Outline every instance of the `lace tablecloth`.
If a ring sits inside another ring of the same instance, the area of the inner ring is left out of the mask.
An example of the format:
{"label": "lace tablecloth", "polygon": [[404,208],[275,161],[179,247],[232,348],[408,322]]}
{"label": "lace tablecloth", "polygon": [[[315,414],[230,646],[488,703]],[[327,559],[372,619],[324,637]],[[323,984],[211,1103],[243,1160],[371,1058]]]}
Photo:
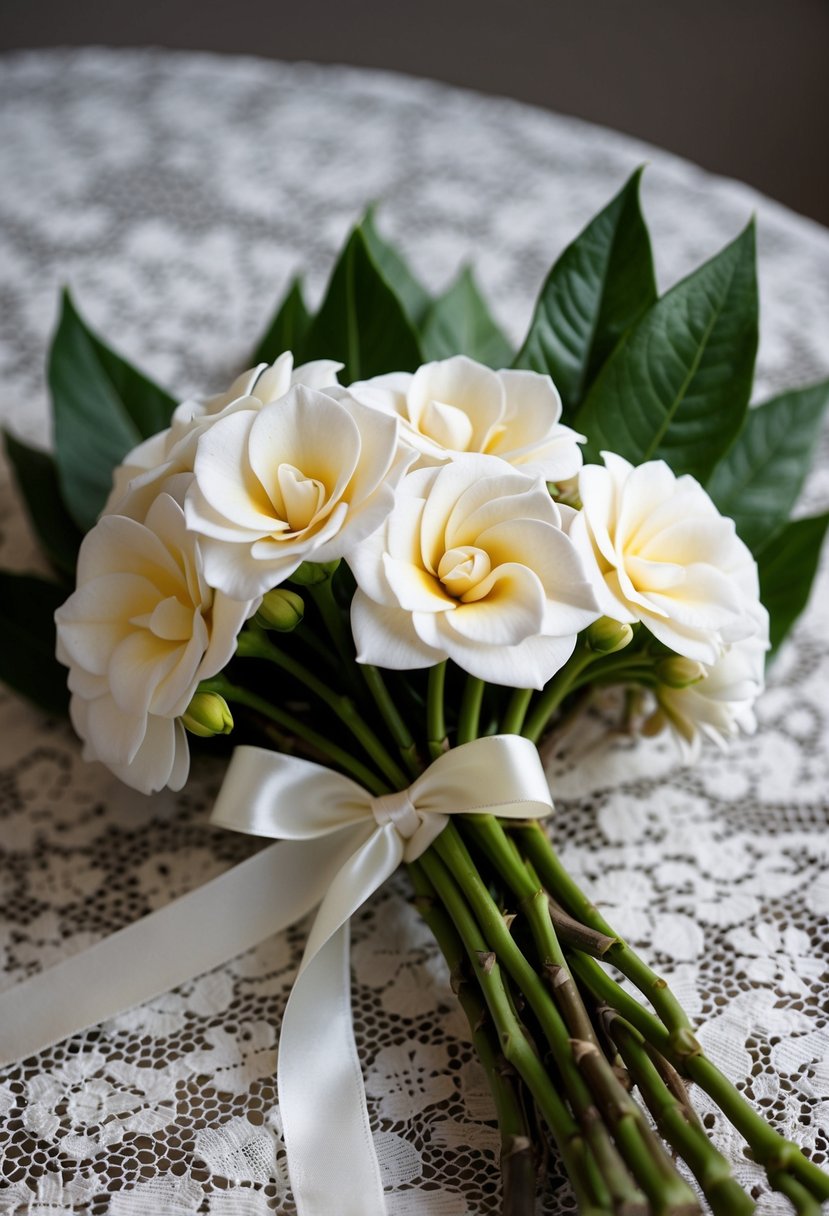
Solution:
{"label": "lace tablecloth", "polygon": [[[291,273],[306,267],[311,296],[319,297],[336,248],[367,201],[382,200],[380,219],[433,290],[443,287],[463,260],[472,260],[501,323],[518,340],[546,266],[639,162],[649,160],[643,194],[664,286],[733,237],[754,210],[758,216],[762,320],[758,396],[829,373],[829,233],[743,188],[611,132],[507,102],[372,72],[172,53],[89,51],[13,55],[0,69],[0,405],[4,421],[25,438],[48,440],[43,358],[62,282],[70,284],[87,319],[179,396],[223,387],[237,371]],[[568,863],[607,904],[611,920],[656,960],[702,1026],[702,1039],[716,1062],[819,1161],[829,1158],[829,1032],[825,996],[829,901],[826,571],[807,613],[774,668],[757,735],[684,771],[665,741],[617,742],[599,753],[582,737],[552,774],[558,806],[554,829]],[[302,926],[178,990],[0,1075],[0,1213],[252,1216],[291,1211],[274,1089],[275,1031],[303,942]],[[145,799],[124,789],[100,767],[84,765],[68,729],[3,691],[0,706],[1,983],[10,985],[189,890],[249,853],[251,843],[205,825],[221,768],[204,762],[182,795]],[[490,1216],[498,1210],[497,1139],[481,1074],[472,1059],[441,960],[410,906],[401,877],[370,902],[354,924],[353,974],[357,1032],[392,1216]],[[33,569],[36,552],[4,470],[0,484],[0,565]],[[700,1101],[707,1123],[766,1213],[785,1211],[733,1135]],[[808,485],[807,509],[829,501],[829,460],[825,450]],[[572,1211],[566,1186],[554,1175],[540,1212]]]}

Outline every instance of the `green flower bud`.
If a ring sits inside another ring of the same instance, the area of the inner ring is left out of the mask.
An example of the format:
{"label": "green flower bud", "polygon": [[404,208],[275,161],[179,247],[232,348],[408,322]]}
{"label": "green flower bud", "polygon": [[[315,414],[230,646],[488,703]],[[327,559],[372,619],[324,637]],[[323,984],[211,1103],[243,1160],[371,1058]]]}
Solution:
{"label": "green flower bud", "polygon": [[323,582],[330,578],[336,570],[339,564],[339,560],[322,563],[302,562],[290,577],[290,581],[302,586],[313,586]]}
{"label": "green flower bud", "polygon": [[290,632],[301,623],[304,613],[304,602],[301,596],[295,592],[279,587],[266,593],[256,615],[257,622],[265,628],[283,632]]}
{"label": "green flower bud", "polygon": [[611,618],[605,616],[592,623],[586,631],[586,642],[589,648],[597,653],[607,655],[615,653],[628,645],[633,637],[633,631],[630,624],[616,621]]}
{"label": "green flower bud", "polygon": [[200,737],[208,738],[221,734],[228,734],[232,731],[234,724],[230,710],[224,698],[217,693],[196,691],[181,719],[182,723],[189,732]]}
{"label": "green flower bud", "polygon": [[700,662],[683,657],[674,655],[657,663],[655,670],[658,680],[663,684],[674,689],[684,689],[704,679],[707,674],[707,670]]}

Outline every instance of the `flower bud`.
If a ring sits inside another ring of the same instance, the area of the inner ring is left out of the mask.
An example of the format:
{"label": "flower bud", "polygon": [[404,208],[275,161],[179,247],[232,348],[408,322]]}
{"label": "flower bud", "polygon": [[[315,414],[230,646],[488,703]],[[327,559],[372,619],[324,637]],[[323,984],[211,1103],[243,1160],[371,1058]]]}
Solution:
{"label": "flower bud", "polygon": [[290,580],[300,586],[313,586],[323,582],[330,578],[336,570],[339,564],[339,559],[330,562],[318,563],[304,561],[290,576]]}
{"label": "flower bud", "polygon": [[203,692],[197,691],[192,698],[181,720],[187,731],[200,737],[208,738],[221,734],[230,734],[234,725],[232,715],[226,702],[222,696],[214,692]]}
{"label": "flower bud", "polygon": [[588,647],[596,653],[608,655],[616,652],[627,646],[633,637],[633,631],[630,624],[616,621],[609,617],[603,616],[591,624],[586,631],[586,640]]}
{"label": "flower bud", "polygon": [[655,672],[658,679],[662,684],[674,689],[683,689],[699,682],[707,676],[707,671],[703,664],[695,660],[675,655],[660,661],[656,666]]}
{"label": "flower bud", "polygon": [[283,632],[290,632],[301,623],[304,613],[304,602],[301,596],[292,591],[279,587],[265,593],[256,615],[258,623],[265,628]]}

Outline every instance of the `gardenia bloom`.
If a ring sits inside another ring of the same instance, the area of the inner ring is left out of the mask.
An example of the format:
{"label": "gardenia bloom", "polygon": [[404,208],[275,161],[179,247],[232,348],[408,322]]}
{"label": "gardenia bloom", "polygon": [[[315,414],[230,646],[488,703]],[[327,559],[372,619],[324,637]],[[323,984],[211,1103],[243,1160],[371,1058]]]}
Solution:
{"label": "gardenia bloom", "polygon": [[221,417],[200,437],[194,463],[195,478],[184,503],[188,527],[202,536],[206,575],[210,583],[240,600],[260,595],[288,577],[303,561],[324,562],[340,559],[381,524],[393,505],[395,487],[413,456],[399,444],[397,422],[355,401],[340,389],[337,398],[297,385],[285,397],[256,411],[240,410]]}
{"label": "gardenia bloom", "polygon": [[724,748],[728,740],[740,733],[753,734],[757,726],[752,706],[764,688],[764,664],[768,646],[768,615],[763,609],[761,629],[757,634],[734,643],[700,681],[680,689],[659,685],[656,690],[659,716],[663,717],[678,740],[686,763],[697,760],[703,735]]}
{"label": "gardenia bloom", "polygon": [[220,418],[241,410],[258,412],[262,407],[285,396],[295,383],[321,389],[335,386],[342,364],[326,360],[313,361],[294,369],[292,352],[282,353],[272,366],[262,363],[239,376],[225,393],[202,399],[191,399],[180,404],[173,413],[170,427],[152,436],[133,449],[114,473],[113,488],[105,508],[106,514],[115,511],[141,520],[157,494],[163,488],[168,477],[183,473],[192,473],[198,438]]}
{"label": "gardenia bloom", "polygon": [[164,492],[153,501],[144,524],[123,516],[105,515],[83,540],[79,555],[76,590],[55,614],[59,660],[69,666],[70,712],[74,726],[86,744],[84,758],[100,760],[127,784],[147,794],[167,786],[179,790],[188,776],[189,756],[185,732],[179,718],[185,711],[200,681],[221,671],[235,651],[237,633],[257,603],[234,601],[207,585],[197,540],[187,532],[182,507]]}
{"label": "gardenia bloom", "polygon": [[587,465],[579,475],[580,511],[569,532],[584,561],[603,614],[623,622],[642,621],[657,638],[676,653],[710,666],[716,663],[728,645],[757,633],[763,624],[756,565],[748,549],[737,536],[733,521],[721,515],[702,486],[691,475],[676,476],[663,461],[651,461],[635,467],[618,455],[603,452],[605,466]]}
{"label": "gardenia bloom", "polygon": [[579,444],[584,438],[559,422],[562,402],[550,377],[529,371],[505,370],[495,372],[463,355],[421,366],[415,374],[394,373],[352,384],[349,391],[362,402],[401,418],[403,436],[421,455],[423,463],[441,462],[460,452],[475,452],[496,455],[525,472],[553,481],[574,476],[583,464]]}
{"label": "gardenia bloom", "polygon": [[540,688],[570,658],[578,632],[598,616],[595,600],[576,551],[563,527],[563,511],[551,499],[542,481],[519,473],[497,457],[467,454],[444,466],[416,470],[403,478],[394,509],[383,527],[348,558],[359,587],[352,601],[352,627],[360,661],[393,669],[427,667],[449,658],[474,677],[515,687]]}

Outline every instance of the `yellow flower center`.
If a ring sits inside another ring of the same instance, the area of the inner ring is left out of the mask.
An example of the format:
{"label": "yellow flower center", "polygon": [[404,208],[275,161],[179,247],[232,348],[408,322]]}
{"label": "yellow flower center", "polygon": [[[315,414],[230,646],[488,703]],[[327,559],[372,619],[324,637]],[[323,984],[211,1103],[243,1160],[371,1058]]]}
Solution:
{"label": "yellow flower center", "polygon": [[487,553],[482,549],[472,546],[461,546],[446,551],[441,558],[438,568],[438,576],[448,594],[465,602],[477,598],[475,592],[481,582],[491,574],[491,562]]}

